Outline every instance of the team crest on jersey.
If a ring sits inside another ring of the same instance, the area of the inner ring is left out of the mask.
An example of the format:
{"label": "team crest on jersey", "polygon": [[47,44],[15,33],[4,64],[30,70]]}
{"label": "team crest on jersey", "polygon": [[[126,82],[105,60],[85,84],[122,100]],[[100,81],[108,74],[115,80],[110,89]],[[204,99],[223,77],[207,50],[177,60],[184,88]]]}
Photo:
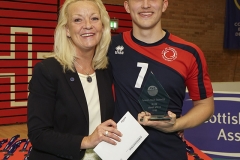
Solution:
{"label": "team crest on jersey", "polygon": [[172,61],[176,59],[177,57],[177,52],[174,48],[169,47],[165,48],[162,52],[162,56],[164,60],[168,61]]}
{"label": "team crest on jersey", "polygon": [[116,54],[124,54],[124,50],[123,52],[124,48],[124,47],[119,45],[119,46],[116,47],[115,55]]}

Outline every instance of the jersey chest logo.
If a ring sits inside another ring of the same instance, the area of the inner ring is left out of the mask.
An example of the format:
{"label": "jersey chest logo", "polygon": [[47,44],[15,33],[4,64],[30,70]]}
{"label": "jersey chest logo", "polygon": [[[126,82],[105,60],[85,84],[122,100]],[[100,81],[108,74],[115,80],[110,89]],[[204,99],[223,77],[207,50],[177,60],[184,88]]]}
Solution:
{"label": "jersey chest logo", "polygon": [[123,52],[124,48],[124,47],[120,45],[119,45],[114,49],[116,49],[115,54],[124,54],[124,50]]}
{"label": "jersey chest logo", "polygon": [[162,56],[164,60],[169,61],[174,61],[177,57],[177,52],[174,48],[168,47],[166,48],[162,51]]}

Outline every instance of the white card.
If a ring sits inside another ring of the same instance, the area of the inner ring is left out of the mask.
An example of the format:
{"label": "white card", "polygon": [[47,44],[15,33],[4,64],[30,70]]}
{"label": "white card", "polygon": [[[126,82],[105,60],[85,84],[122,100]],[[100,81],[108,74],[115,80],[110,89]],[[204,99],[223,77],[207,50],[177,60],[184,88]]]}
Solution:
{"label": "white card", "polygon": [[121,142],[117,142],[117,146],[116,144],[115,146],[105,142],[100,142],[94,149],[94,150],[102,160],[127,160],[130,156],[138,147],[144,140],[148,135],[148,134],[145,130],[129,112],[127,112],[121,119],[117,124],[117,129],[124,135],[121,137]]}

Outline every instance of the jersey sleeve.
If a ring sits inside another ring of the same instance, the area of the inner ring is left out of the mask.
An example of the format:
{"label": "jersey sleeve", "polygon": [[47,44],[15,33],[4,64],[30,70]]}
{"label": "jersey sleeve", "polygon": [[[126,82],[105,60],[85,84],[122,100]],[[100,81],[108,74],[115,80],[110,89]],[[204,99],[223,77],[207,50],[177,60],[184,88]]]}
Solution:
{"label": "jersey sleeve", "polygon": [[208,71],[206,60],[203,53],[199,47],[195,46],[194,45],[195,50],[194,57],[192,57],[192,63],[189,69],[188,75],[186,81],[186,85],[189,92],[190,98],[193,100],[199,100],[207,98],[212,96],[213,95],[213,91],[211,81],[209,76]]}

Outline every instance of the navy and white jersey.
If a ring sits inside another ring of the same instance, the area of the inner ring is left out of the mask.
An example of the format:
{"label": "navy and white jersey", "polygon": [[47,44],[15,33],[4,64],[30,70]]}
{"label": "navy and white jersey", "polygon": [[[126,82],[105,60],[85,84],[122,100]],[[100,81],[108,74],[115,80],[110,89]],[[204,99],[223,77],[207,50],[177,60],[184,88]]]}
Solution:
{"label": "navy and white jersey", "polygon": [[[113,36],[112,39],[108,54],[112,68],[114,79],[115,101],[115,108],[114,119],[117,123],[128,110],[137,120],[137,115],[143,110],[138,101],[138,99],[149,75],[152,72],[168,94],[170,98],[168,110],[172,111],[179,117],[182,112],[182,107],[185,96],[186,87],[187,87],[192,100],[199,100],[207,98],[213,95],[212,87],[209,76],[207,72],[207,65],[202,51],[195,45],[171,34],[167,30],[165,36],[160,41],[151,44],[147,44],[134,38],[131,31],[128,31],[121,34]],[[149,135],[129,159],[132,160],[187,160],[186,149],[185,143],[178,136],[177,132],[171,133],[164,133],[149,127],[144,127],[149,134]]]}

